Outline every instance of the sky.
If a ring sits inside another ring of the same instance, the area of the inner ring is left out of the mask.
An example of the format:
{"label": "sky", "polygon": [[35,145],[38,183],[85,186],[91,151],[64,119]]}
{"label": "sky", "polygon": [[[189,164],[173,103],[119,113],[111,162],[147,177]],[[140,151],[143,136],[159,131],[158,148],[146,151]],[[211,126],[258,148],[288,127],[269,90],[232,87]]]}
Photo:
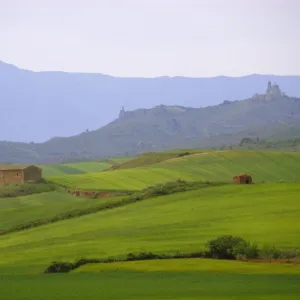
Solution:
{"label": "sky", "polygon": [[187,76],[191,77],[236,76],[255,74],[300,75],[300,0],[0,0],[0,61],[14,64],[21,68],[39,71],[93,72],[125,77]]}

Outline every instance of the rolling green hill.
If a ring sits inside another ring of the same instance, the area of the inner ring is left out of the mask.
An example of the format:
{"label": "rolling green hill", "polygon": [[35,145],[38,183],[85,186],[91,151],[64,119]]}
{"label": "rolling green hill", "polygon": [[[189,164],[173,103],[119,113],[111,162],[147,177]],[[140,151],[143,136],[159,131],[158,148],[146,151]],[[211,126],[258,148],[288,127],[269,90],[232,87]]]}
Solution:
{"label": "rolling green hill", "polygon": [[92,162],[82,162],[66,164],[42,165],[43,171],[43,176],[45,177],[49,177],[62,175],[69,174],[82,174],[92,172],[98,172],[110,167],[112,165],[106,162],[100,162],[94,161]]}
{"label": "rolling green hill", "polygon": [[[0,263],[1,299],[54,299],[91,300],[101,296],[107,299],[187,299],[191,300],[202,299],[226,300],[233,299],[287,299],[295,300],[299,298],[300,264],[280,264],[235,262],[203,259],[177,259],[111,263],[107,264],[87,264],[68,274],[41,274],[52,261],[73,261],[83,258],[94,258],[123,257],[131,252],[150,251],[154,253],[188,253],[205,250],[207,241],[221,235],[230,234],[243,237],[250,241],[258,243],[259,247],[275,245],[278,249],[295,253],[300,250],[299,231],[300,203],[298,197],[300,190],[300,153],[268,151],[247,151],[175,150],[165,153],[148,153],[136,158],[101,162],[87,162],[50,166],[44,174],[57,174],[62,171],[63,176],[49,177],[56,183],[79,188],[106,190],[140,190],[160,182],[169,182],[179,178],[197,182],[204,180],[232,182],[232,176],[238,173],[247,172],[254,177],[254,185],[213,184],[199,185],[198,189],[184,192],[180,187],[174,194],[166,195],[159,189],[147,198],[139,198],[141,192],[115,198],[93,199],[74,197],[57,187],[55,191],[0,199],[0,230],[6,230],[44,219],[54,220],[45,225],[0,235]],[[74,212],[82,212],[88,210],[89,214],[68,218]],[[122,202],[127,197],[136,197],[138,202]],[[104,171],[107,166],[114,165],[116,169]],[[111,203],[123,203],[117,208]],[[55,218],[62,215],[66,218],[61,220]],[[76,175],[74,170],[84,172]]]}
{"label": "rolling green hill", "polygon": [[114,166],[125,163],[133,159],[129,157],[121,157],[119,158],[111,158],[106,160],[100,161],[88,161],[68,163],[59,164],[55,164],[41,165],[43,169],[43,176],[47,178],[48,177],[58,176],[61,175],[82,174],[94,172],[99,172]]}
{"label": "rolling green hill", "polygon": [[278,264],[262,263],[250,262],[246,263],[239,261],[235,261],[217,260],[193,258],[195,259],[166,259],[143,261],[119,262],[108,264],[87,264],[71,272],[74,273],[96,273],[104,271],[120,271],[165,272],[179,272],[186,273],[184,272],[215,273],[224,274],[225,273],[237,274],[300,274],[300,267],[296,267],[292,264]]}
{"label": "rolling green hill", "polygon": [[212,150],[198,149],[180,149],[182,150],[177,150],[162,152],[155,152],[145,153],[134,158],[120,163],[112,166],[108,170],[130,169],[132,168],[149,166],[160,162],[167,161],[167,160],[179,157],[187,156],[193,154],[211,151]]}
{"label": "rolling green hill", "polygon": [[239,186],[233,185],[214,187],[194,191],[155,198],[129,205],[43,226],[26,231],[13,233],[0,237],[0,272],[16,273],[41,272],[52,260],[75,260],[82,257],[91,258],[98,258],[125,254],[136,251],[172,252],[178,250],[184,252],[202,250],[208,240],[221,234],[232,234],[241,236],[261,244],[274,245],[282,249],[292,250],[300,247],[298,236],[300,230],[299,223],[300,208],[298,198],[300,187],[299,183],[283,183],[279,184],[260,184]]}
{"label": "rolling green hill", "polygon": [[100,205],[104,205],[109,202],[117,200],[115,198],[101,199],[91,199],[71,196],[72,195],[62,191],[54,191],[52,192],[48,192],[10,198],[0,198],[0,233],[7,230],[18,227],[22,227],[22,225],[41,220],[48,219],[67,213],[72,213],[75,211],[85,210],[90,208],[97,207]]}
{"label": "rolling green hill", "polygon": [[[139,190],[148,186],[181,178],[190,181],[198,181],[205,180],[231,182],[233,176],[240,173],[247,172],[251,175],[255,183],[264,182],[295,181],[300,181],[300,153],[264,152],[266,151],[241,151],[217,151],[200,153],[181,157],[177,157],[144,167],[116,170],[103,172],[83,174],[77,175],[52,177],[50,181],[70,187],[91,190]],[[130,163],[134,166],[134,159]],[[137,161],[141,162],[142,158]]]}

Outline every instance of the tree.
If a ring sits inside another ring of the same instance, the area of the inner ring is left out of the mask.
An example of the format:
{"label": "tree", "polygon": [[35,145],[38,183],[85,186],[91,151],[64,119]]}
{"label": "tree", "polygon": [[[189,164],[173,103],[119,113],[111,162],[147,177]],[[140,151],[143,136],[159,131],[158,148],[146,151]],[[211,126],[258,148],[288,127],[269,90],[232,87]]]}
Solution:
{"label": "tree", "polygon": [[235,259],[240,256],[247,258],[257,258],[259,255],[259,250],[256,244],[252,245],[244,239],[240,237],[229,235],[225,235],[217,238],[208,242],[209,253],[211,257],[219,259]]}

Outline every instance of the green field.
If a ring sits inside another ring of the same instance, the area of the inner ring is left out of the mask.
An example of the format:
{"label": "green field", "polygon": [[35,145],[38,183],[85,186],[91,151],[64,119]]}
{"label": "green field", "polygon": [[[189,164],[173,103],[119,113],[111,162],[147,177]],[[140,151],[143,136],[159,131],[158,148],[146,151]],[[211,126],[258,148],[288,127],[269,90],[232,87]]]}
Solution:
{"label": "green field", "polygon": [[115,264],[95,265],[83,267],[73,274],[65,275],[9,275],[1,278],[1,294],[0,299],[50,299],[62,300],[69,299],[81,300],[86,299],[129,299],[148,299],[171,299],[180,300],[205,299],[218,300],[241,299],[282,299],[295,300],[300,298],[300,266],[275,264],[230,262],[191,259],[189,260],[177,260],[121,263]]}
{"label": "green field", "polygon": [[50,275],[6,276],[1,278],[1,300],[33,300],[82,300],[86,299],[131,300],[163,300],[167,299],[182,300],[221,300],[244,299],[251,300],[255,299],[264,300],[298,300],[300,295],[300,288],[299,284],[300,276],[292,274],[281,275],[265,274],[231,274],[183,272],[147,272],[113,271],[108,271],[95,274],[88,274]]}
{"label": "green field", "polygon": [[106,162],[78,162],[80,163],[65,164],[45,165],[41,166],[43,169],[43,176],[47,178],[48,177],[63,175],[79,174],[83,174],[91,172],[99,172],[111,166],[112,165]]}
{"label": "green field", "polygon": [[300,153],[265,152],[263,151],[226,151],[220,152],[201,153],[188,156],[175,158],[145,167],[109,171],[70,176],[62,176],[49,178],[54,182],[62,184],[66,186],[90,190],[137,190],[142,189],[148,186],[180,178],[191,181],[198,181],[205,180],[231,182],[233,176],[240,173],[247,172],[252,176],[255,183],[263,182],[300,181]]}
{"label": "green field", "polygon": [[71,196],[73,195],[60,191],[55,191],[53,192],[43,193],[11,198],[0,198],[0,232],[12,228],[38,220],[48,219],[66,212],[71,212],[75,210],[80,210],[98,206],[117,199],[118,198],[96,199],[90,199]]}
{"label": "green field", "polygon": [[107,160],[107,162],[111,164],[121,164],[131,160],[135,158],[136,157],[114,157]]}
{"label": "green field", "polygon": [[114,171],[115,170],[124,169],[129,169],[139,167],[143,167],[152,165],[161,162],[175,158],[193,154],[206,152],[213,152],[212,150],[208,150],[188,149],[183,149],[181,150],[176,150],[165,152],[153,152],[145,153],[129,160],[119,162],[119,164],[113,166]]}
{"label": "green field", "polygon": [[[218,236],[228,234],[240,236],[252,242],[257,242],[260,247],[274,245],[281,250],[295,251],[300,249],[300,200],[300,153],[289,153],[253,151],[208,152],[179,157],[167,153],[168,159],[143,161],[139,158],[131,160],[132,165],[121,159],[116,163],[124,164],[119,170],[103,171],[105,162],[76,163],[67,165],[81,170],[82,174],[69,175],[64,166],[49,166],[48,173],[51,167],[58,172],[60,167],[64,175],[49,178],[56,183],[78,188],[97,190],[139,190],[157,183],[168,182],[180,178],[192,181],[210,180],[231,183],[233,175],[247,171],[253,177],[254,185],[239,185],[227,184],[219,186],[210,185],[204,188],[141,200],[130,204],[52,223],[29,229],[0,236],[0,300],[7,299],[52,299],[134,299],[138,300],[163,299],[187,300],[202,299],[289,299],[300,299],[300,264],[255,263],[204,259],[178,259],[92,264],[85,265],[67,274],[42,274],[46,267],[54,261],[75,261],[82,258],[124,257],[131,252],[150,251],[154,253],[188,253],[205,250],[208,241]],[[0,230],[8,229],[24,223],[57,216],[63,213],[94,207],[114,201],[121,201],[124,196],[118,198],[90,199],[74,197],[59,188],[55,191],[0,199]]]}
{"label": "green field", "polygon": [[80,267],[71,273],[96,273],[108,271],[122,271],[145,272],[172,272],[185,273],[189,272],[202,273],[238,274],[295,274],[300,275],[300,264],[285,264],[249,262],[231,261],[222,260],[202,259],[167,259],[144,261],[121,262],[105,264],[90,264]]}
{"label": "green field", "polygon": [[[241,236],[261,244],[275,245],[282,249],[292,250],[300,246],[299,239],[300,225],[299,221],[300,211],[300,204],[299,200],[300,184],[266,184],[247,186],[233,186],[210,187],[200,190],[149,199],[122,207],[100,212],[74,219],[58,222],[29,230],[0,237],[0,268],[18,269],[23,272],[32,270],[37,272],[43,270],[52,260],[75,260],[82,257],[93,258],[121,255],[136,251],[170,252],[179,250],[185,252],[203,250],[207,241],[221,234],[232,234]],[[27,255],[21,255],[25,251]]]}
{"label": "green field", "polygon": [[45,165],[40,165],[43,169],[43,177],[49,177],[65,175],[83,174],[88,173],[95,172],[99,172],[109,168],[114,165],[118,165],[129,161],[133,158],[130,157],[121,157],[117,158],[113,158],[101,161],[93,161],[79,162],[59,164]]}

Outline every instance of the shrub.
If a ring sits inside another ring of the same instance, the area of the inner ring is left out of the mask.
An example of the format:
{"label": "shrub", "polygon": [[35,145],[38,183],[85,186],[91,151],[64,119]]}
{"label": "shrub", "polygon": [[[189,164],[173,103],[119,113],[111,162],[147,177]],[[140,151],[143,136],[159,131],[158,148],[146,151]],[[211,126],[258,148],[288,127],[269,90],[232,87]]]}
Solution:
{"label": "shrub", "polygon": [[165,257],[164,255],[160,255],[149,252],[141,252],[136,254],[134,253],[129,253],[126,260],[129,261],[145,260],[160,259],[161,259]]}
{"label": "shrub", "polygon": [[176,156],[178,157],[181,157],[190,155],[193,153],[187,152],[182,152],[184,153],[180,153]]}
{"label": "shrub", "polygon": [[243,241],[236,246],[234,250],[234,254],[236,259],[252,259],[259,258],[260,254],[260,251],[257,244],[251,244],[251,243],[247,241]]}
{"label": "shrub", "polygon": [[278,249],[274,247],[276,246],[263,246],[263,247],[260,252],[260,257],[264,259],[278,259],[283,257],[283,253]]}
{"label": "shrub", "polygon": [[209,250],[208,253],[212,258],[223,259],[235,259],[243,257],[244,258],[255,258],[259,257],[259,250],[257,244],[252,244],[240,237],[229,235],[225,235],[217,238],[208,242],[208,246]]}
{"label": "shrub", "polygon": [[202,258],[206,257],[206,253],[202,252],[198,252],[186,253],[177,252],[174,254],[169,253],[165,254],[157,254],[150,252],[140,252],[136,253],[129,253],[125,256],[114,257],[110,257],[102,259],[88,259],[82,258],[77,261],[73,263],[67,262],[53,262],[50,266],[45,269],[44,273],[66,273],[87,264],[103,263],[109,263],[131,261],[153,260],[156,259],[171,259],[194,258]]}
{"label": "shrub", "polygon": [[72,263],[68,262],[52,262],[52,264],[48,267],[45,269],[44,273],[65,273],[69,272],[74,269],[75,266]]}

